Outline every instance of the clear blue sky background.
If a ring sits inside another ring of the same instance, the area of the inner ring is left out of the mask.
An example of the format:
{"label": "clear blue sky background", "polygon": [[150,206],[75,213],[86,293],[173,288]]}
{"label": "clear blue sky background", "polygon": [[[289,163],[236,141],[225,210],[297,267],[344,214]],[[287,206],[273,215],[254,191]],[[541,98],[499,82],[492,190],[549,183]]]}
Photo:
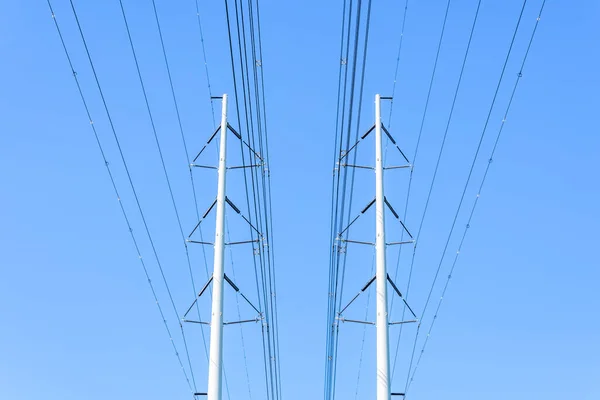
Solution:
{"label": "clear blue sky background", "polygon": [[[600,399],[600,356],[597,288],[600,281],[598,254],[600,132],[596,119],[600,107],[598,2],[549,0],[472,227],[411,392],[414,399]],[[4,2],[0,38],[0,168],[2,193],[0,215],[0,399],[186,399],[190,397],[129,238],[45,2],[38,0],[30,2]],[[342,1],[262,2],[261,6],[271,162],[280,325],[282,380],[285,399],[313,399],[322,397],[328,274],[330,186]],[[192,297],[182,249],[117,2],[77,2],[78,10],[118,132],[179,308],[185,308]],[[484,1],[442,168],[419,248],[414,302],[419,310],[434,272],[490,102],[521,1]],[[157,0],[190,152],[199,148],[213,127],[200,50],[193,1],[171,2]],[[149,0],[124,1],[166,158],[186,227],[195,224],[188,177]],[[392,128],[396,137],[412,154],[446,2],[438,1],[410,2]],[[423,153],[415,171],[415,193],[407,223],[417,225],[447,115],[476,0],[453,4],[423,141]],[[365,130],[373,117],[372,100],[374,93],[391,94],[403,1],[375,1],[363,115]],[[67,2],[55,0],[54,6],[102,139],[129,212],[136,215]],[[222,4],[201,4],[212,83],[215,94],[232,91]],[[530,0],[507,76],[491,121],[490,138],[495,134],[541,1]],[[232,398],[246,398],[234,354],[229,353]],[[367,340],[360,398],[373,398],[367,391],[374,373],[367,368],[375,345]],[[192,347],[199,383],[207,369],[199,344]],[[388,189],[401,200],[406,178],[388,178]],[[491,144],[487,141],[474,178],[480,179]],[[357,365],[340,383],[353,389]],[[156,265],[149,263],[155,284],[161,286]],[[201,275],[200,253],[195,247],[194,264]],[[248,359],[253,372],[262,365],[257,357]],[[202,193],[212,197],[213,185],[207,180]],[[142,236],[139,218],[134,217],[134,230]],[[469,206],[476,193],[471,188],[467,197]],[[143,241],[142,253],[149,257],[149,246]],[[197,343],[200,331],[188,331]],[[397,378],[394,390],[401,388],[404,379]],[[163,289],[159,291],[161,303],[167,304]],[[356,291],[364,277],[356,277]]]}

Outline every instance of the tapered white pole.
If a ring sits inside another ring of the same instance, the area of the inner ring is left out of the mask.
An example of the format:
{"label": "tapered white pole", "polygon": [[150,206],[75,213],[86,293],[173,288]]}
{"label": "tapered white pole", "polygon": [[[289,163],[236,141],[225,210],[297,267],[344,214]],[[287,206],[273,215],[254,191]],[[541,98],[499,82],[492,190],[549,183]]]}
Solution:
{"label": "tapered white pole", "polygon": [[391,400],[391,394],[389,378],[390,361],[389,363],[389,341],[388,318],[386,251],[384,211],[385,211],[384,198],[384,190],[382,150],[381,103],[380,94],[375,96],[375,110],[376,160],[375,164],[376,180],[376,309],[377,315],[376,319],[377,351],[377,400]]}
{"label": "tapered white pole", "polygon": [[224,278],[224,246],[225,193],[226,185],[226,155],[227,125],[227,97],[225,93],[222,98],[222,112],[220,134],[220,146],[218,172],[218,185],[216,209],[216,228],[214,246],[214,261],[213,278],[212,307],[209,363],[207,400],[222,400],[222,394],[223,334],[223,300]]}

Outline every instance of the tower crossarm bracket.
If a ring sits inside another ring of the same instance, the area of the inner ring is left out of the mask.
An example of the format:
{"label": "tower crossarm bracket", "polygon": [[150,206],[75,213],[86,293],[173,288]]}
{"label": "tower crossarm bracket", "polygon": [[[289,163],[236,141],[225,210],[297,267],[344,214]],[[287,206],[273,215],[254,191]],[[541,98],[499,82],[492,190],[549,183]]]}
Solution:
{"label": "tower crossarm bracket", "polygon": [[338,320],[342,322],[347,322],[363,324],[368,325],[376,325],[375,322],[367,321],[356,320],[343,318],[344,317],[337,317],[336,320]]}
{"label": "tower crossarm bracket", "polygon": [[417,319],[413,319],[413,320],[400,321],[394,322],[390,322],[389,325],[396,325],[410,323],[415,323],[419,321]]}
{"label": "tower crossarm bracket", "polygon": [[347,239],[341,239],[342,242],[349,243],[360,244],[364,245],[375,246],[375,243],[371,242],[362,241]]}
{"label": "tower crossarm bracket", "polygon": [[210,322],[202,321],[193,320],[183,319],[182,322],[189,323],[199,324],[206,325],[210,325]]}
{"label": "tower crossarm bracket", "polygon": [[191,165],[190,163],[190,167],[199,168],[210,169],[217,170],[218,168],[214,166],[204,165],[192,163]]}
{"label": "tower crossarm bracket", "polygon": [[407,165],[393,166],[383,167],[384,170],[403,169],[408,168],[412,168],[412,164],[405,164]]}
{"label": "tower crossarm bracket", "polygon": [[260,167],[264,165],[264,163],[260,163],[262,164],[257,164],[245,165],[237,166],[227,167],[228,170],[240,169],[251,168],[255,168]]}
{"label": "tower crossarm bracket", "polygon": [[352,168],[363,169],[374,170],[375,168],[371,166],[366,166],[350,164],[338,164],[342,167],[347,167]]}
{"label": "tower crossarm bracket", "polygon": [[236,321],[228,322],[224,322],[223,325],[230,325],[246,323],[252,322],[256,322],[260,321],[260,318],[258,316],[257,318],[245,320]]}

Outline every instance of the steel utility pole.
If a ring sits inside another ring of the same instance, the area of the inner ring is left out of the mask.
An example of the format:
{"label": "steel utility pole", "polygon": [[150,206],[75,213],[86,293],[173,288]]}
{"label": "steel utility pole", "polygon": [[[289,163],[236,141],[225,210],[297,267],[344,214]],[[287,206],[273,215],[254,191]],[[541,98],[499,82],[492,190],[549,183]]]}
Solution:
{"label": "steel utility pole", "polygon": [[[392,136],[382,123],[381,118],[381,100],[391,100],[391,97],[381,97],[378,93],[375,98],[375,124],[347,150],[342,152],[339,161],[340,167],[370,169],[375,171],[375,198],[364,207],[357,216],[350,220],[349,224],[338,233],[337,239],[341,244],[348,243],[375,246],[376,252],[376,273],[348,303],[337,312],[337,320],[344,322],[358,323],[376,325],[376,400],[389,400],[394,396],[404,396],[404,393],[391,392],[389,350],[389,326],[410,323],[418,322],[416,315],[392,279],[387,272],[386,257],[386,247],[414,243],[413,237],[406,227],[400,216],[388,201],[384,193],[384,171],[391,169],[407,169],[413,167]],[[344,313],[358,297],[368,289],[376,281],[376,322],[354,320],[345,318]],[[344,235],[359,217],[367,212],[375,203],[376,243],[351,239]],[[347,159],[350,152],[355,150],[360,143],[375,131],[375,167],[368,166],[348,164]],[[414,319],[390,322],[388,314],[388,282],[392,288],[394,293],[400,298]],[[403,235],[407,234],[410,239],[390,242],[386,242],[385,219],[385,213],[386,207],[403,228]],[[406,164],[383,167],[383,137],[384,133],[403,158]],[[345,247],[339,247],[338,252],[345,251]]]}
{"label": "steel utility pole", "polygon": [[227,125],[227,97],[225,93],[222,98],[222,109],[220,135],[220,146],[218,170],[218,187],[216,203],[216,226],[214,246],[214,260],[213,277],[212,310],[210,328],[210,347],[207,400],[222,400],[222,375],[223,353],[223,313],[224,269],[224,250],[225,246],[224,237],[226,190],[226,147],[228,126]]}
{"label": "steel utility pole", "polygon": [[389,377],[390,364],[389,359],[389,336],[387,282],[386,251],[385,230],[385,218],[383,162],[381,112],[381,98],[378,93],[375,98],[375,145],[376,159],[375,165],[376,189],[376,305],[377,370],[377,400],[390,400],[391,396]]}

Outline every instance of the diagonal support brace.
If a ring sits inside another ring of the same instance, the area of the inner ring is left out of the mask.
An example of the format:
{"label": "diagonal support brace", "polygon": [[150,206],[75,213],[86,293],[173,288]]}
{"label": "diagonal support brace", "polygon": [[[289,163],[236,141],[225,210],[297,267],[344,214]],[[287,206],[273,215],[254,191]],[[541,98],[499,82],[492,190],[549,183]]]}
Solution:
{"label": "diagonal support brace", "polygon": [[387,274],[387,279],[390,284],[394,290],[403,301],[406,306],[413,316],[415,318],[417,318],[416,314],[414,312],[402,295],[401,293],[395,284],[392,280],[389,274]]}

